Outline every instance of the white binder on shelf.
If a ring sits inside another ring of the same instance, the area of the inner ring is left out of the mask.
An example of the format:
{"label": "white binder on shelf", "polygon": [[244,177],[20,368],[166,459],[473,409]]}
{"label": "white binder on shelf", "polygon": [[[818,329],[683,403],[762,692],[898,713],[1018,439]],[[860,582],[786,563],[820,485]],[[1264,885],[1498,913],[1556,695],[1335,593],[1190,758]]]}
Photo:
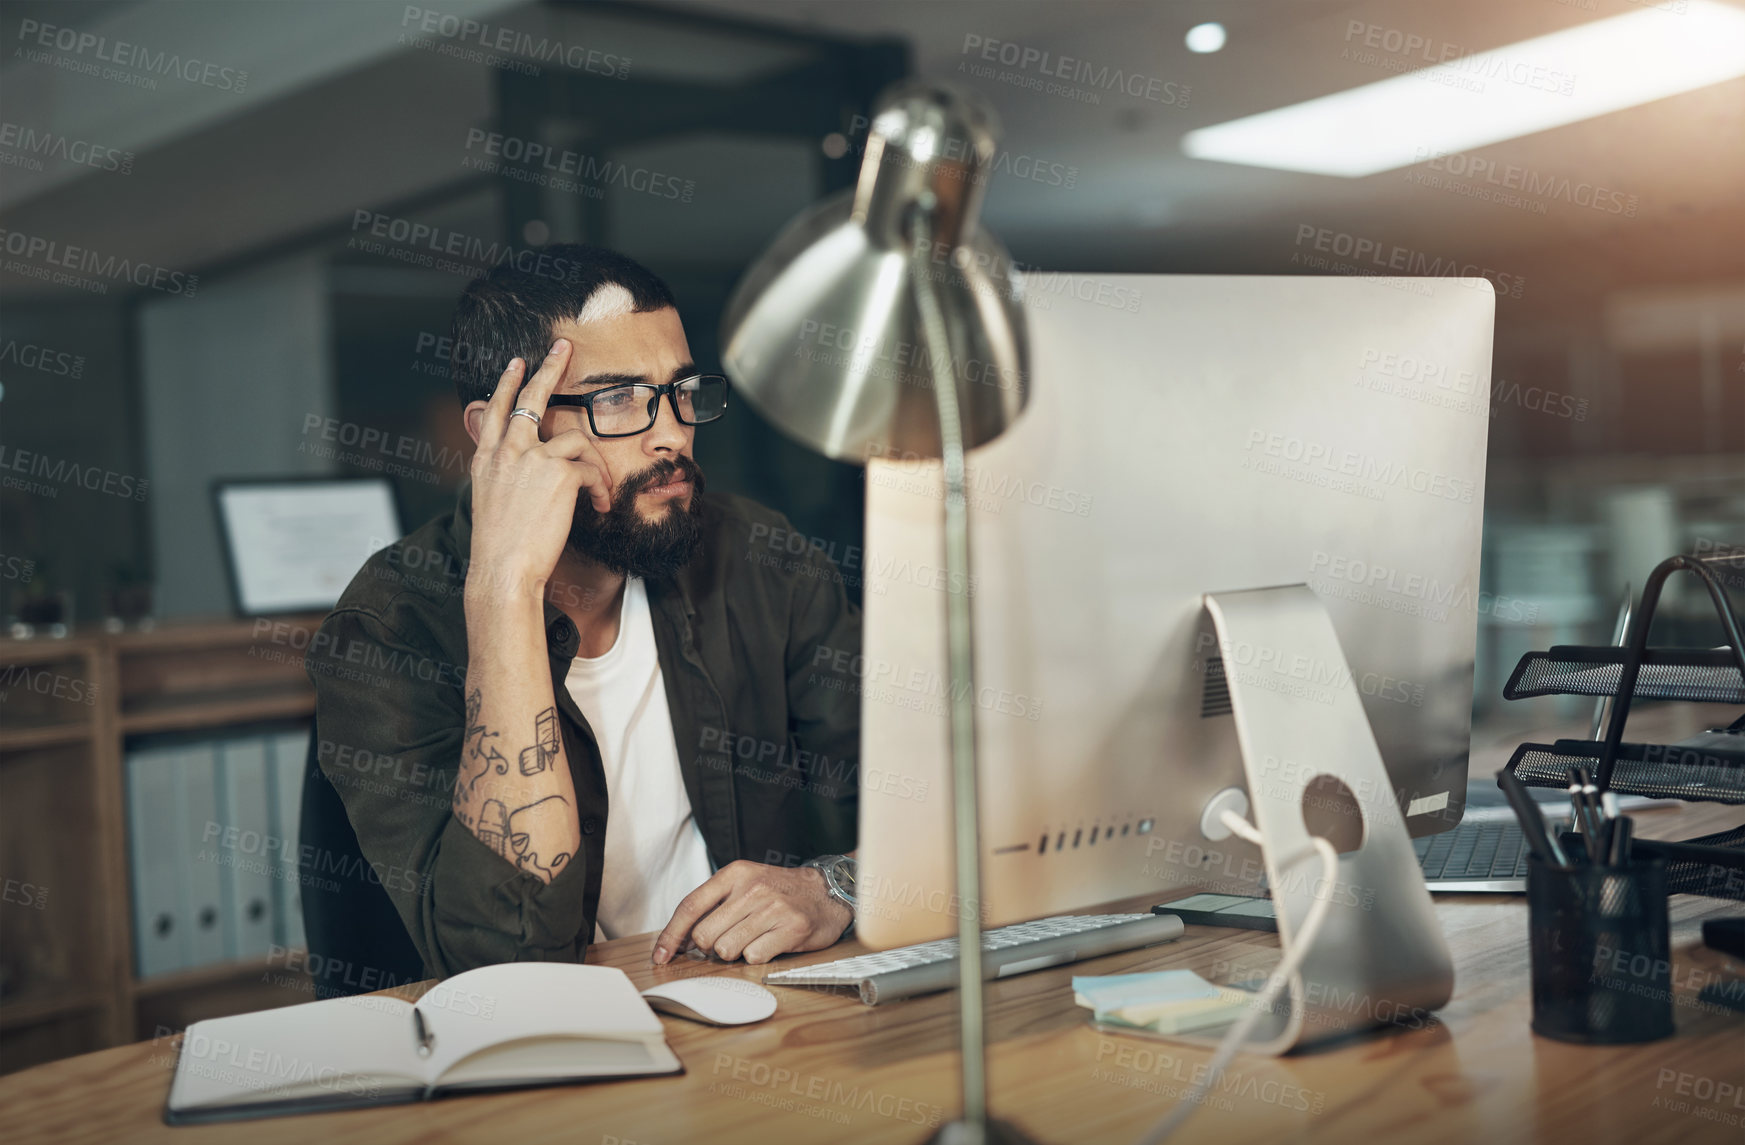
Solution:
{"label": "white binder on shelf", "polygon": [[189,916],[187,965],[194,968],[224,961],[226,898],[224,888],[224,865],[236,858],[223,844],[218,788],[217,747],[215,743],[190,743],[180,750],[178,759],[179,819],[176,843],[180,880],[186,888]]}
{"label": "white binder on shelf", "polygon": [[178,796],[179,752],[161,747],[129,751],[125,763],[134,941],[135,973],[141,979],[181,969],[187,964],[187,906],[182,896],[183,885],[179,870],[180,842],[175,828],[179,821]]}
{"label": "white binder on shelf", "polygon": [[268,847],[274,832],[268,741],[262,736],[225,740],[220,746],[221,830],[215,840],[203,843],[208,850],[215,842],[224,861],[221,867],[225,897],[225,954],[232,959],[265,958],[275,940],[274,881],[278,860]]}
{"label": "white binder on shelf", "polygon": [[277,929],[278,942],[289,949],[305,947],[298,861],[300,818],[304,771],[309,741],[309,728],[294,732],[276,734],[270,740],[274,797],[273,801],[274,827],[273,834],[280,842],[275,849]]}

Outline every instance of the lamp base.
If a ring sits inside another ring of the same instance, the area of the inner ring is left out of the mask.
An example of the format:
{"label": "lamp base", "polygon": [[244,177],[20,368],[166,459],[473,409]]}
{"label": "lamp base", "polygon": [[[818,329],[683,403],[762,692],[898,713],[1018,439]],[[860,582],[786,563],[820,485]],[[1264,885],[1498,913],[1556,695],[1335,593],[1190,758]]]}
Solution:
{"label": "lamp base", "polygon": [[991,1120],[979,1127],[960,1121],[953,1121],[942,1126],[934,1136],[929,1139],[928,1145],[1036,1145],[1035,1141],[1009,1123]]}

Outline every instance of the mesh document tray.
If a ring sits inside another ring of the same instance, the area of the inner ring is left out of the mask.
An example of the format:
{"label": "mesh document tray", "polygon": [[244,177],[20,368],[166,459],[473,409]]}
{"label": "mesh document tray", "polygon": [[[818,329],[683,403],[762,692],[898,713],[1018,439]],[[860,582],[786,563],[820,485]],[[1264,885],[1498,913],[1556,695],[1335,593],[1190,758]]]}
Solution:
{"label": "mesh document tray", "polygon": [[[1730,648],[1710,649],[1646,649],[1633,699],[1676,700],[1723,703],[1745,703],[1745,683]],[[1552,695],[1615,696],[1628,651],[1625,647],[1555,646],[1547,651],[1527,653],[1520,661],[1503,690],[1504,698],[1512,700]]]}
{"label": "mesh document tray", "polygon": [[[1660,798],[1738,804],[1745,803],[1745,748],[1693,747],[1622,743],[1619,748],[1610,786],[1615,792]],[[1559,740],[1554,745],[1524,743],[1516,749],[1507,766],[1528,786],[1567,788],[1571,769],[1578,764],[1597,769],[1603,744],[1594,741]]]}
{"label": "mesh document tray", "polygon": [[1640,840],[1633,845],[1642,853],[1662,858],[1667,861],[1667,885],[1669,893],[1685,893],[1745,901],[1745,826],[1699,838],[1680,842]]}
{"label": "mesh document tray", "polygon": [[[1667,864],[1666,883],[1668,894],[1691,894],[1745,901],[1745,826],[1685,841],[1672,841],[1638,838],[1632,840],[1632,855],[1636,858],[1662,858]],[[1560,842],[1567,852],[1575,852],[1584,846],[1580,833],[1565,831],[1560,834]]]}

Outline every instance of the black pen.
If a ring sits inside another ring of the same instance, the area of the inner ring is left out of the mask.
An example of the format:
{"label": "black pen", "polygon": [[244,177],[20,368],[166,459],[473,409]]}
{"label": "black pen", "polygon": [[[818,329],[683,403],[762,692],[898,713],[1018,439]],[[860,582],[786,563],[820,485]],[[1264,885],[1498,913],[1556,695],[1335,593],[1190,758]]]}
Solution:
{"label": "black pen", "polygon": [[1578,811],[1583,817],[1583,829],[1590,860],[1595,865],[1601,865],[1606,860],[1602,837],[1603,831],[1598,803],[1598,792],[1591,770],[1584,765],[1577,765],[1575,772],[1580,788],[1577,804]]}
{"label": "black pen", "polygon": [[1568,790],[1572,807],[1572,830],[1580,834],[1590,860],[1594,859],[1594,851],[1586,817],[1579,769],[1571,768]]}
{"label": "black pen", "polygon": [[1580,832],[1584,825],[1582,819],[1580,800],[1580,783],[1572,768],[1569,775],[1568,792],[1571,802],[1571,829]]}
{"label": "black pen", "polygon": [[1595,782],[1593,771],[1584,765],[1581,770],[1583,779],[1583,792],[1593,829],[1594,845],[1594,862],[1601,865],[1607,860],[1609,833],[1603,816],[1600,799],[1600,792]]}
{"label": "black pen", "polygon": [[1518,776],[1505,767],[1497,773],[1497,781],[1521,825],[1522,832],[1531,850],[1546,864],[1561,869],[1569,869],[1570,865],[1555,836],[1548,828],[1539,808]]}
{"label": "black pen", "polygon": [[1621,816],[1613,826],[1610,865],[1621,868],[1629,866],[1633,827],[1631,817]]}
{"label": "black pen", "polygon": [[434,1034],[428,1031],[422,1011],[414,1006],[413,1013],[415,1028],[415,1036],[418,1042],[418,1054],[421,1058],[431,1056],[434,1039]]}
{"label": "black pen", "polygon": [[1618,798],[1613,792],[1607,791],[1600,796],[1599,801],[1604,823],[1604,833],[1602,841],[1602,853],[1609,864],[1614,853],[1615,838],[1620,818]]}

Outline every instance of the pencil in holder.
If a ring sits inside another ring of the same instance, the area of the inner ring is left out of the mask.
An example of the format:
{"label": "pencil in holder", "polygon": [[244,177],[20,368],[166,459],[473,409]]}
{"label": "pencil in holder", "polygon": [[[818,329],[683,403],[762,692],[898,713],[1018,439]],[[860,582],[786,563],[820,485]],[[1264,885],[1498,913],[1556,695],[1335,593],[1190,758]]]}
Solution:
{"label": "pencil in holder", "polygon": [[1531,964],[1532,1028],[1536,1034],[1561,1041],[1591,1044],[1641,1043],[1674,1034],[1666,865],[1662,859],[1641,858],[1623,867],[1594,866],[1577,852],[1569,870],[1548,864],[1535,855],[1529,857],[1527,878]]}

